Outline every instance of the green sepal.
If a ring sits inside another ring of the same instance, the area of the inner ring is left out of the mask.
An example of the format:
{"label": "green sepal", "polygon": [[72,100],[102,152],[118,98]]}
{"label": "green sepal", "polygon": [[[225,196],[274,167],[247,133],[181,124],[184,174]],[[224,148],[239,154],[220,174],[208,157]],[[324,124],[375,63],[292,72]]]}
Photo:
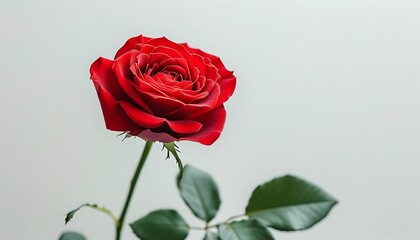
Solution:
{"label": "green sepal", "polygon": [[184,169],[182,161],[178,155],[179,149],[178,151],[178,147],[174,142],[170,142],[168,143],[164,143],[163,145],[168,151],[167,155],[167,159],[171,158],[169,153],[170,153],[174,156],[177,162],[178,167],[180,172],[177,181],[180,182],[183,176],[184,170]]}

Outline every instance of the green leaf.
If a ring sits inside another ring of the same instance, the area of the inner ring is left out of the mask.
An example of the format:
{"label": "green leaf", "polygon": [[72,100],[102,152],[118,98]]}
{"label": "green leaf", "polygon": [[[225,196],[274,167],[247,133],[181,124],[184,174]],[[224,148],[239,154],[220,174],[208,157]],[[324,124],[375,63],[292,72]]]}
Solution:
{"label": "green leaf", "polygon": [[263,225],[258,221],[254,219],[249,219],[243,221],[228,223],[230,224],[221,224],[218,226],[219,234],[221,240],[275,240],[271,234],[264,225]]}
{"label": "green leaf", "polygon": [[215,233],[210,231],[206,231],[206,232],[205,236],[203,240],[219,240],[218,235]]}
{"label": "green leaf", "polygon": [[74,232],[64,232],[59,238],[59,240],[86,240],[86,238],[82,235],[80,233]]}
{"label": "green leaf", "polygon": [[311,227],[325,217],[337,202],[336,200],[321,189],[314,185],[306,181],[294,176],[286,175],[287,176],[276,178],[259,186],[255,189],[250,199],[245,213],[251,218],[259,219],[263,224],[279,230],[292,231],[306,229]]}
{"label": "green leaf", "polygon": [[65,220],[65,224],[66,224],[73,218],[74,214],[82,208],[85,207],[89,207],[91,208],[99,211],[102,212],[111,217],[116,225],[118,224],[118,218],[108,209],[104,207],[100,207],[96,204],[92,204],[86,203],[73,210],[66,214]]}
{"label": "green leaf", "polygon": [[138,220],[130,225],[135,234],[142,240],[184,240],[187,236],[189,231],[189,227],[183,219],[175,210],[167,209],[161,209],[150,213],[146,216]]}
{"label": "green leaf", "polygon": [[65,219],[65,224],[67,224],[73,217],[76,212],[78,211],[83,207],[91,205],[87,203],[85,204],[84,204],[73,210],[67,213]]}
{"label": "green leaf", "polygon": [[181,195],[183,199],[188,206],[197,217],[208,222],[212,220],[216,214],[219,208],[221,202],[217,186],[215,182],[210,175],[205,172],[189,165],[184,168],[184,175],[182,181],[178,182],[178,187]]}

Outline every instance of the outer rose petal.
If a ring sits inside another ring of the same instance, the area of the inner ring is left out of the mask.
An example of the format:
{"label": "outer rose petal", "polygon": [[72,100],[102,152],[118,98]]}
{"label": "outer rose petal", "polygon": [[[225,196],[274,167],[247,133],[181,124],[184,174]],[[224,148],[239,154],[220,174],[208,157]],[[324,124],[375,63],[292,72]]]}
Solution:
{"label": "outer rose petal", "polygon": [[90,68],[91,79],[95,82],[96,82],[109,93],[115,98],[118,98],[124,96],[124,92],[120,85],[119,84],[117,79],[113,71],[112,70],[112,66],[114,62],[114,61],[104,58],[100,57],[95,61],[92,64]]}
{"label": "outer rose petal", "polygon": [[191,120],[179,120],[177,121],[167,121],[168,126],[175,132],[181,134],[189,134],[198,132],[202,127],[203,126],[201,123]]}
{"label": "outer rose petal", "polygon": [[146,37],[142,35],[141,35],[134,37],[127,40],[125,44],[118,50],[114,58],[115,59],[126,52],[131,50],[133,49],[137,49],[141,48],[141,46],[137,44],[141,44],[144,43],[152,39],[153,38]]}
{"label": "outer rose petal", "polygon": [[146,128],[156,128],[162,125],[165,121],[165,119],[157,117],[142,111],[131,104],[126,102],[119,102],[120,105],[130,119],[136,123],[140,126]]}
{"label": "outer rose petal", "polygon": [[215,57],[217,58],[211,59],[212,64],[219,69],[219,74],[220,74],[222,78],[229,78],[233,76],[233,71],[229,71],[227,70],[219,57]]}
{"label": "outer rose petal", "polygon": [[214,143],[219,137],[224,127],[226,116],[226,112],[223,105],[218,108],[213,110],[208,113],[203,115],[195,119],[203,124],[203,128],[198,132],[185,137],[180,138],[179,140],[187,140],[201,143],[205,145],[210,145]]}
{"label": "outer rose petal", "polygon": [[198,132],[202,128],[202,124],[196,121],[190,120],[178,120],[172,121],[162,118],[151,115],[140,110],[134,106],[129,103],[125,102],[119,102],[121,106],[127,114],[130,119],[131,119],[140,126],[146,128],[151,128],[151,129],[160,127],[165,122],[175,133],[180,134],[189,134]]}
{"label": "outer rose petal", "polygon": [[197,54],[202,56],[203,57],[207,57],[211,59],[217,58],[217,56],[210,54],[201,50],[202,49],[194,48],[189,46],[188,43],[183,43],[180,45],[182,45],[186,48],[191,52],[193,53],[197,53]]}
{"label": "outer rose petal", "polygon": [[227,101],[233,93],[235,89],[236,85],[236,77],[233,76],[230,78],[220,80],[218,83],[220,87],[221,88],[219,97],[216,106],[220,105]]}
{"label": "outer rose petal", "polygon": [[115,100],[113,96],[105,90],[96,82],[94,83],[98,96],[101,106],[105,122],[107,129],[115,131],[128,131],[136,129],[137,125],[130,119],[129,119],[124,111],[120,106]]}
{"label": "outer rose petal", "polygon": [[[227,101],[234,91],[236,86],[236,78],[233,74],[233,71],[229,71],[227,70],[219,57],[215,57],[215,58],[211,60],[212,64],[216,67],[218,68],[218,72],[221,76],[221,79],[217,81],[221,88],[221,92],[220,96],[218,100],[218,104],[216,105],[222,104]],[[197,50],[201,52],[203,51],[199,50]]]}

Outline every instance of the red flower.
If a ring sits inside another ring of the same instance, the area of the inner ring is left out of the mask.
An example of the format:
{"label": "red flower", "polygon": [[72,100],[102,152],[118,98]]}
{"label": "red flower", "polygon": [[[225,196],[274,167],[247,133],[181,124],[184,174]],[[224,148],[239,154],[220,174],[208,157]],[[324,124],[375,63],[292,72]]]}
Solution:
{"label": "red flower", "polygon": [[180,44],[175,43],[165,38],[151,38],[140,35],[129,39],[118,51],[113,60],[100,57],[91,65],[90,74],[98,95],[107,128],[116,131],[123,131],[133,136],[137,136],[150,141],[169,142],[187,140],[209,145],[218,139],[223,129],[226,116],[224,104],[233,93],[236,85],[236,79],[232,71],[228,71],[218,57],[188,46],[186,43]]}

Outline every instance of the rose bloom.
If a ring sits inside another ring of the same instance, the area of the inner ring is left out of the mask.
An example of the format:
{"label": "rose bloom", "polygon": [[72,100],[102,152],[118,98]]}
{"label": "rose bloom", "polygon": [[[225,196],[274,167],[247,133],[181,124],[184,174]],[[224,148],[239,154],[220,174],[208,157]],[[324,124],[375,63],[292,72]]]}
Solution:
{"label": "rose bloom", "polygon": [[90,74],[98,95],[105,121],[106,127],[110,130],[125,132],[132,136],[137,136],[149,141],[169,142],[187,140],[209,145],[215,142],[221,134],[224,126],[226,115],[224,104],[233,93],[236,85],[236,78],[231,71],[226,69],[219,57],[214,56],[199,49],[189,47],[186,43],[179,44],[171,41],[164,37],[160,38],[151,38],[140,35],[129,39],[117,52],[113,60],[100,57],[91,65]]}

